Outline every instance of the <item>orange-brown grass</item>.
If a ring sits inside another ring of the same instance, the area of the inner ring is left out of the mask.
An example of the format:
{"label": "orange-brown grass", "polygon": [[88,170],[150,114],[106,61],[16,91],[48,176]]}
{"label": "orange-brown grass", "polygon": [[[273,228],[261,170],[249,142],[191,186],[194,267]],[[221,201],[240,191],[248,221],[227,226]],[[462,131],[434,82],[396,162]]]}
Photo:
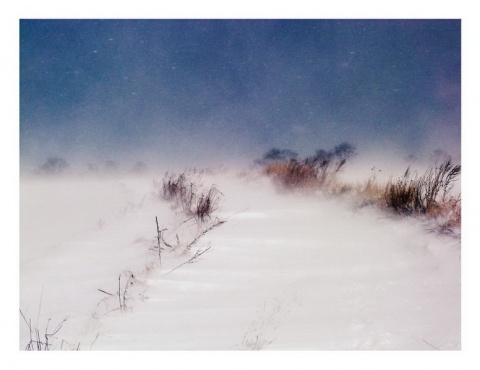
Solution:
{"label": "orange-brown grass", "polygon": [[271,163],[265,167],[265,174],[271,177],[285,188],[290,190],[297,189],[321,189],[333,194],[340,194],[353,193],[359,197],[363,205],[375,205],[383,209],[388,209],[400,214],[406,215],[417,214],[437,219],[440,223],[441,228],[452,229],[460,226],[461,220],[461,202],[459,197],[455,198],[449,195],[450,190],[461,172],[461,166],[453,164],[450,158],[437,167],[430,168],[421,176],[411,172],[409,167],[402,176],[396,180],[391,179],[386,183],[381,183],[373,176],[363,184],[343,183],[337,180],[336,175],[345,162],[335,163],[328,161],[319,162],[305,160],[300,162],[294,160]]}
{"label": "orange-brown grass", "polygon": [[461,172],[461,165],[453,165],[451,158],[447,158],[447,160],[438,167],[428,169],[423,176],[412,175],[409,168],[405,172],[403,176],[395,181],[390,180],[385,189],[384,199],[387,206],[392,209],[400,213],[413,213],[432,214],[442,207],[451,199],[447,197],[454,183]]}
{"label": "orange-brown grass", "polygon": [[301,188],[311,188],[316,186],[317,182],[317,171],[315,167],[301,162],[291,161],[287,162],[278,162],[267,165],[265,169],[265,173],[283,186],[288,189]]}
{"label": "orange-brown grass", "polygon": [[349,185],[338,183],[335,177],[345,163],[345,161],[336,162],[329,160],[325,160],[321,162],[307,159],[301,162],[294,160],[277,162],[266,165],[265,169],[265,173],[279,183],[285,188],[290,190],[297,189],[321,189],[336,193],[343,193],[350,190]]}
{"label": "orange-brown grass", "polygon": [[452,197],[446,201],[439,203],[435,204],[435,206],[431,208],[427,214],[428,216],[436,219],[440,227],[441,231],[448,232],[461,227],[461,201],[460,197]]}
{"label": "orange-brown grass", "polygon": [[362,199],[362,204],[376,204],[380,206],[384,206],[385,183],[381,183],[374,177],[372,177],[366,181],[362,184],[358,184],[354,189],[355,193]]}

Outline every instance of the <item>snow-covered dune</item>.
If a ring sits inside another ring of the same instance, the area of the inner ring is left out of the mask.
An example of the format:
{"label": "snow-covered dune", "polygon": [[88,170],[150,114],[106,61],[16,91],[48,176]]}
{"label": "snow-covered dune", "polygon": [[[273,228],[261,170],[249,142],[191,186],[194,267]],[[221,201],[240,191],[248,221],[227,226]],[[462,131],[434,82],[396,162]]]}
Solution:
{"label": "snow-covered dune", "polygon": [[[163,246],[161,266],[156,248],[156,217],[167,241],[186,244],[200,234],[203,228],[171,208],[172,204],[152,195],[152,177],[134,178],[21,179],[20,310],[42,331],[50,317],[52,328],[68,316],[52,348],[96,350],[113,349],[229,350],[246,349],[284,350],[419,349],[460,349],[460,240],[429,231],[418,220],[391,216],[369,207],[359,208],[347,199],[331,198],[325,195],[281,193],[266,178],[240,175],[227,171],[202,177],[205,186],[216,184],[224,196],[216,216],[226,222],[207,232],[186,253]],[[28,327],[20,320],[20,348],[24,349],[29,340]],[[187,263],[198,252],[203,255]]]}

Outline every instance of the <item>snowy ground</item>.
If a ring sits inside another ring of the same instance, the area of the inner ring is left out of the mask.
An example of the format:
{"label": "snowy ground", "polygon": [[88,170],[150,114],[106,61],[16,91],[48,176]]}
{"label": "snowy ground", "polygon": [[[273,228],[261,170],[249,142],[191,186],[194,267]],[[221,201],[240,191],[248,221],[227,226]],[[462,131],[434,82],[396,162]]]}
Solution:
{"label": "snowy ground", "polygon": [[[54,348],[90,350],[123,349],[180,350],[378,350],[457,350],[461,348],[460,328],[460,240],[429,231],[417,220],[394,217],[368,207],[358,208],[352,200],[315,195],[278,193],[268,179],[254,176],[239,176],[231,170],[202,177],[204,185],[216,184],[225,196],[217,217],[227,222],[207,233],[186,254],[163,251],[161,267],[155,250],[156,216],[168,239],[174,242],[178,233],[181,243],[194,239],[200,230],[196,224],[171,208],[171,203],[153,197],[153,176],[52,178],[22,178],[20,192],[20,309],[42,333],[50,317],[49,329],[68,317],[54,342]],[[127,290],[124,310],[119,310],[118,290],[124,292],[129,273],[134,276]],[[24,349],[29,340],[28,329],[21,318],[19,348]],[[196,251],[206,251],[196,263],[184,265],[169,273],[194,255]]]}

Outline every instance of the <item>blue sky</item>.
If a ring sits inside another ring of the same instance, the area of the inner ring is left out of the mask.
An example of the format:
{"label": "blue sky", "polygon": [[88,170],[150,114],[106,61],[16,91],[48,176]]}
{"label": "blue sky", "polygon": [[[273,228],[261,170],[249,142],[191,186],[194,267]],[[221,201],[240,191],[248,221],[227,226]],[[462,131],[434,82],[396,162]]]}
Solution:
{"label": "blue sky", "polygon": [[102,162],[107,159],[130,162],[140,159],[179,160],[193,164],[197,161],[215,164],[231,160],[251,161],[272,147],[288,148],[307,156],[320,148],[329,149],[343,141],[349,141],[362,150],[382,150],[421,155],[440,148],[454,155],[460,155],[460,81],[461,65],[459,20],[20,20],[20,153],[22,162],[40,164],[47,156],[58,155],[68,158]]}

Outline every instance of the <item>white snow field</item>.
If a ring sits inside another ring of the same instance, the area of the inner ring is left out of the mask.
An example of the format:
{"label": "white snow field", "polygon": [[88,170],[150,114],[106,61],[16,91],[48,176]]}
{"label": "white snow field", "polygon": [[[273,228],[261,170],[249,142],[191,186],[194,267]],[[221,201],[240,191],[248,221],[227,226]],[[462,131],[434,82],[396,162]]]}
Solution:
{"label": "white snow field", "polygon": [[[460,239],[430,231],[419,219],[394,216],[370,207],[360,207],[350,199],[324,195],[278,192],[267,177],[240,175],[232,171],[218,171],[213,174],[204,174],[200,180],[207,188],[214,183],[223,194],[223,200],[215,216],[226,222],[208,231],[187,251],[165,247],[159,261],[155,216],[169,244],[186,246],[206,229],[173,208],[171,203],[154,196],[153,176],[22,178],[20,192],[20,311],[40,334],[51,333],[67,317],[58,332],[50,338],[51,349],[114,350],[460,350],[461,322]],[[20,315],[20,349],[24,350],[30,341],[29,329]],[[185,263],[197,254],[204,253],[192,263]]]}

